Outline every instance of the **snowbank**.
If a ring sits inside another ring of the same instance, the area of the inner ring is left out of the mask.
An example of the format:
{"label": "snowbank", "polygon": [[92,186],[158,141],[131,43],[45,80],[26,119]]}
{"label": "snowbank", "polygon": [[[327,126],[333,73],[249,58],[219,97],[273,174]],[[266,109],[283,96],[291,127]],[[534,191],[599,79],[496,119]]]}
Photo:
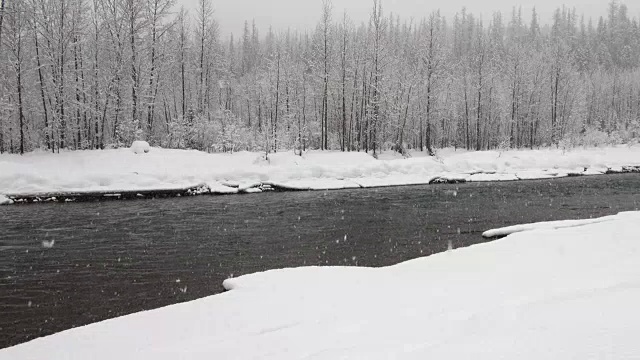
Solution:
{"label": "snowbank", "polygon": [[640,212],[622,214],[579,227],[554,226],[515,234],[494,242],[456,250],[386,268],[305,268],[277,270],[226,280],[224,286],[232,291],[204,299],[129,316],[71,330],[0,351],[0,360],[53,359],[151,359],[158,360],[189,359],[193,360],[298,359],[334,360],[339,359],[520,359],[629,359],[638,357],[640,330],[637,305],[640,301],[640,244],[637,225],[640,220]]}
{"label": "snowbank", "polygon": [[9,205],[13,204],[13,201],[6,196],[1,194],[0,195],[0,205]]}
{"label": "snowbank", "polygon": [[134,141],[131,147],[131,151],[137,154],[149,153],[151,149],[151,148],[148,142],[144,141]]}
{"label": "snowbank", "polygon": [[129,191],[185,188],[198,184],[207,184],[211,191],[219,193],[232,193],[245,192],[228,184],[269,184],[282,188],[316,190],[382,186],[427,184],[436,179],[443,181],[491,181],[548,178],[575,175],[602,174],[613,168],[623,171],[625,166],[640,166],[640,146],[599,149],[578,149],[567,152],[559,150],[540,150],[468,152],[463,151],[441,150],[436,158],[417,155],[406,160],[391,153],[382,154],[379,161],[366,153],[310,152],[301,157],[292,152],[271,154],[268,160],[264,160],[264,154],[244,152],[232,154],[209,154],[197,151],[171,150],[156,148],[142,156],[135,153],[146,152],[148,143],[136,144],[130,149],[66,152],[59,154],[40,152],[24,155],[0,155],[0,192],[9,195],[29,195],[50,193]]}
{"label": "snowbank", "polygon": [[616,220],[618,216],[609,216],[595,219],[579,220],[571,220],[555,221],[526,224],[512,226],[485,231],[482,236],[486,238],[503,237],[512,234],[520,232],[538,230],[549,230],[583,226],[603,222]]}

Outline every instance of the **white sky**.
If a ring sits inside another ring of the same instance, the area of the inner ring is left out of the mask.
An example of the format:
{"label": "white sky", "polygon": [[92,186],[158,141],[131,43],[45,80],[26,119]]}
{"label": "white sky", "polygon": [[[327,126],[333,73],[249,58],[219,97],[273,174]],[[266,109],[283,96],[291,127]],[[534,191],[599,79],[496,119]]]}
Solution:
{"label": "white sky", "polygon": [[[284,30],[288,28],[300,30],[312,29],[319,21],[322,0],[211,0],[216,12],[215,16],[220,25],[222,37],[227,38],[232,31],[237,39],[241,34],[245,20],[255,20],[263,35],[271,24],[275,30]],[[439,8],[446,17],[450,18],[464,6],[475,15],[481,15],[488,20],[494,11],[502,11],[509,19],[512,7],[521,5],[527,22],[530,17],[531,10],[535,5],[543,23],[548,22],[556,8],[563,3],[571,8],[576,8],[579,14],[584,13],[587,18],[591,17],[595,19],[601,15],[606,15],[608,0],[528,0],[519,2],[507,0],[447,0],[439,1],[417,0],[382,0],[385,15],[391,12],[400,15],[402,19],[420,19],[427,16],[430,12]],[[351,19],[358,24],[369,19],[372,0],[333,0],[335,21],[340,20],[345,9]],[[630,16],[640,16],[640,0],[623,0],[629,8]],[[178,0],[178,5],[183,5],[192,12],[196,7],[198,0]]]}

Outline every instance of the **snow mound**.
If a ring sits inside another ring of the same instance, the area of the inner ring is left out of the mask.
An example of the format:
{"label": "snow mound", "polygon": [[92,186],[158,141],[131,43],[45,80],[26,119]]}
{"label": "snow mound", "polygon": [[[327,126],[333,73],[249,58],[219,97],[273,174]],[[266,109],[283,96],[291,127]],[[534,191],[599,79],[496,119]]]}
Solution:
{"label": "snow mound", "polygon": [[[596,219],[578,220],[568,220],[544,222],[525,224],[517,225],[485,231],[482,235],[483,237],[488,238],[503,237],[512,234],[520,232],[542,230],[550,230],[583,226],[603,222],[615,220],[616,216],[610,216]],[[621,216],[626,213],[624,213],[617,216]]]}
{"label": "snow mound", "polygon": [[0,194],[0,205],[11,205],[13,204],[13,200],[4,195]]}
{"label": "snow mound", "polygon": [[138,154],[149,153],[151,148],[148,142],[144,141],[134,141],[130,149],[136,154]]}
{"label": "snow mound", "polygon": [[634,359],[640,352],[640,323],[637,319],[640,300],[640,244],[637,225],[640,220],[640,212],[622,214],[576,227],[557,226],[538,231],[521,232],[493,242],[455,250],[385,268],[312,267],[269,271],[227,280],[223,285],[232,291],[191,302],[131,315],[71,330],[0,351],[0,360],[55,359],[81,360],[144,359],[236,360],[263,359],[283,360],[306,359],[324,360],[349,359],[383,360],[462,359],[492,360],[497,359],[537,360],[542,359]]}
{"label": "snow mound", "polygon": [[226,184],[222,184],[218,182],[212,182],[207,184],[211,193],[214,194],[224,195],[229,194],[237,194],[238,192],[238,188],[236,187],[227,186]]}

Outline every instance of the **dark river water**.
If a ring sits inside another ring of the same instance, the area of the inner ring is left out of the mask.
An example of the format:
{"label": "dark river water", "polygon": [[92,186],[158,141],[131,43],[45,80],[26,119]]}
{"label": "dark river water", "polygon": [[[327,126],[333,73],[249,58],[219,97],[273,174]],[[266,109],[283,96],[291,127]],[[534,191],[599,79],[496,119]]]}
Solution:
{"label": "dark river water", "polygon": [[638,209],[640,205],[640,174],[631,174],[550,180],[405,187],[318,192],[270,193],[265,194],[57,204],[41,204],[0,207],[0,348],[71,328],[127,314],[200,298],[222,292],[221,282],[228,277],[276,268],[310,265],[384,266],[444,251],[450,243],[456,248],[484,242],[481,233],[487,229],[526,222],[595,217]]}

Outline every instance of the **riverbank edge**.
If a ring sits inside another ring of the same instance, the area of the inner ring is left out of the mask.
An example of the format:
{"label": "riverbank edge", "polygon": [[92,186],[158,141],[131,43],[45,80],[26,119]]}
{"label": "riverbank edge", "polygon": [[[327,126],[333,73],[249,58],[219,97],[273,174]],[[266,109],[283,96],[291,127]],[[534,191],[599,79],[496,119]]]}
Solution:
{"label": "riverbank edge", "polygon": [[[426,178],[424,182],[413,182],[409,184],[367,185],[360,184],[357,179],[339,179],[353,186],[335,187],[306,187],[290,186],[285,182],[269,181],[257,182],[246,185],[231,183],[226,183],[216,187],[203,183],[181,188],[123,190],[55,192],[24,194],[0,194],[7,199],[3,205],[15,205],[52,202],[56,203],[124,200],[184,197],[203,195],[225,195],[252,194],[268,192],[323,191],[352,189],[381,188],[405,186],[418,186],[444,184],[458,184],[470,182],[493,182],[559,179],[569,177],[590,176],[640,173],[640,165],[631,165],[608,169],[603,172],[595,172],[585,168],[583,172],[558,172],[554,175],[520,178],[517,173],[496,174],[495,172],[484,172],[464,173],[456,175],[440,175]],[[478,180],[468,179],[474,175],[500,175],[492,180]]]}

